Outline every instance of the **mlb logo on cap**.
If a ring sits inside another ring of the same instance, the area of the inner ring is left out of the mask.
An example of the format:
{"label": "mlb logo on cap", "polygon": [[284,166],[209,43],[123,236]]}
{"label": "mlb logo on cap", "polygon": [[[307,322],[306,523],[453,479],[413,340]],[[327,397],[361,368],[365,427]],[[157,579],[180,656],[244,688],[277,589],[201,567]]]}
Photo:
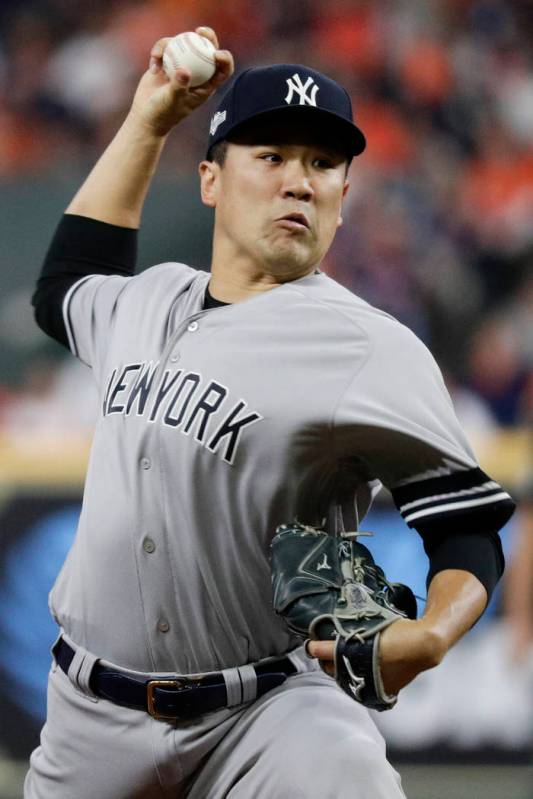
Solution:
{"label": "mlb logo on cap", "polygon": [[279,64],[270,66],[250,68],[236,76],[224,93],[217,109],[211,119],[208,146],[208,156],[213,145],[226,138],[244,123],[263,114],[286,111],[291,108],[291,113],[298,113],[297,108],[316,115],[316,123],[320,121],[325,128],[331,128],[331,134],[336,142],[341,141],[350,159],[363,151],[366,145],[365,137],[353,121],[350,97],[342,86],[327,76],[306,66],[295,64]]}
{"label": "mlb logo on cap", "polygon": [[210,135],[214,136],[220,124],[224,122],[227,116],[226,111],[221,112],[217,111],[214,115],[211,121],[210,128]]}

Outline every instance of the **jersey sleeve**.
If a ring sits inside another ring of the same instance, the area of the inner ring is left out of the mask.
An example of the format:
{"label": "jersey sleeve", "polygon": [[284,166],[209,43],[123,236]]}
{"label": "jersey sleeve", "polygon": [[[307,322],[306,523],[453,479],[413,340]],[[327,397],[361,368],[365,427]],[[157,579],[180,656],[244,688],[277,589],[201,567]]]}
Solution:
{"label": "jersey sleeve", "polygon": [[366,353],[339,402],[334,415],[334,433],[340,457],[355,458],[369,479],[379,479],[391,492],[395,505],[408,525],[424,533],[449,529],[458,532],[498,530],[513,513],[514,504],[508,492],[481,470],[459,423],[439,368],[429,351],[409,330],[391,318],[380,322],[379,330],[369,333]]}
{"label": "jersey sleeve", "polygon": [[62,311],[69,347],[72,353],[84,363],[96,370],[99,365],[100,354],[104,352],[113,330],[121,295],[128,284],[133,278],[111,275],[88,275],[73,284],[64,297]]}

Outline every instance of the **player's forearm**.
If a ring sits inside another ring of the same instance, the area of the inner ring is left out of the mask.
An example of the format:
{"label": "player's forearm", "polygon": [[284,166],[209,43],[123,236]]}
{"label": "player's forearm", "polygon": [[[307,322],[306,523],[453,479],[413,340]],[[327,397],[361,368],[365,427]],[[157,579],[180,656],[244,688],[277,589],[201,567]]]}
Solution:
{"label": "player's forearm", "polygon": [[426,630],[431,641],[435,663],[440,661],[444,655],[475,623],[484,611],[487,601],[487,592],[479,580],[472,574],[466,571],[455,569],[447,569],[436,574],[429,586],[426,608],[420,623]]}
{"label": "player's forearm", "polygon": [[157,166],[166,137],[156,133],[136,116],[134,112],[130,112],[114,138],[94,167],[66,210],[66,213],[84,216],[123,227],[138,228],[146,195]]}
{"label": "player's forearm", "polygon": [[380,664],[382,677],[386,691],[395,695],[421,672],[439,665],[446,653],[472,626],[483,612],[487,601],[487,592],[479,580],[467,571],[448,569],[438,573],[430,583],[426,608],[423,617],[417,621],[401,620],[391,625],[381,634],[380,651]]}

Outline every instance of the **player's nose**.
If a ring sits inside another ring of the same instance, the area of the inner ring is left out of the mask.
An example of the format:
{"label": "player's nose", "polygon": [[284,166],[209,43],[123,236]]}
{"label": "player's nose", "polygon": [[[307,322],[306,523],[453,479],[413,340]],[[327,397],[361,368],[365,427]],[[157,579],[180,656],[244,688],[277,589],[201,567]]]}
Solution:
{"label": "player's nose", "polygon": [[284,198],[294,198],[299,200],[308,201],[314,196],[314,190],[305,166],[301,161],[295,159],[288,161],[284,164],[281,190]]}

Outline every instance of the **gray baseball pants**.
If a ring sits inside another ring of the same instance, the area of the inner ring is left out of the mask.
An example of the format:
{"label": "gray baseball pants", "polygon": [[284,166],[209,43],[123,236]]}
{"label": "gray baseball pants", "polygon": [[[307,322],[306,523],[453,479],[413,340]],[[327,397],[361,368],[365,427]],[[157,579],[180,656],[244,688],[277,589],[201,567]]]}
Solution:
{"label": "gray baseball pants", "polygon": [[157,721],[142,711],[121,707],[85,692],[54,663],[50,672],[48,691],[48,718],[41,735],[41,744],[32,754],[24,788],[24,799],[201,799],[405,799],[399,776],[386,759],[384,741],[367,710],[343,693],[331,678],[320,671],[304,671],[288,678],[285,683],[252,703],[223,709],[188,722]]}

